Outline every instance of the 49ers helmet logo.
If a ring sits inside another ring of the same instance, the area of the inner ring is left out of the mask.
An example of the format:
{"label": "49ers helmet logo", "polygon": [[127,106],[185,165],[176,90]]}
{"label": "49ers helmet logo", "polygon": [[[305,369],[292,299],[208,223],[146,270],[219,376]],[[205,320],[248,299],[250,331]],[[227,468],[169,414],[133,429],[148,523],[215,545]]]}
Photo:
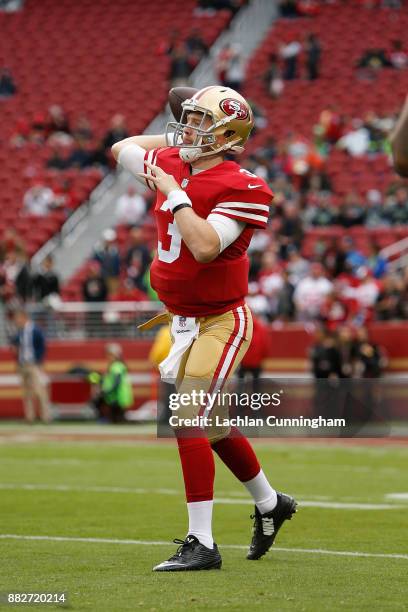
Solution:
{"label": "49ers helmet logo", "polygon": [[223,112],[228,116],[232,116],[234,113],[238,113],[236,118],[239,120],[244,120],[248,118],[249,114],[248,108],[243,103],[238,100],[230,98],[226,98],[220,102],[220,107]]}

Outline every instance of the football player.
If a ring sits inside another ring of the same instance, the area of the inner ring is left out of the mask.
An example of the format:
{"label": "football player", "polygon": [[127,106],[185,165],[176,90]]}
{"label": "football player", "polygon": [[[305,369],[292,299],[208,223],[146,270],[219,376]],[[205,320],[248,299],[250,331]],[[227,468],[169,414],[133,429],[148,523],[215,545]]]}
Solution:
{"label": "football player", "polygon": [[[248,278],[248,258],[246,254],[254,229],[266,227],[273,195],[265,181],[224,157],[226,153],[241,153],[253,126],[253,113],[247,101],[237,91],[221,86],[211,86],[200,90],[182,102],[181,118],[168,124],[165,135],[130,137],[114,145],[111,151],[118,162],[157,193],[155,208],[158,236],[157,254],[151,267],[151,282],[168,311],[173,344],[169,355],[161,365],[162,377],[175,380],[178,393],[190,393],[197,389],[215,393],[221,389],[237,368],[251,341],[252,331],[251,313],[245,303]],[[281,526],[296,510],[296,500],[276,491],[268,481],[249,442],[236,428],[213,426],[208,417],[217,414],[226,417],[224,405],[197,405],[192,401],[177,411],[179,425],[175,429],[186,492],[189,525],[186,540],[175,540],[180,546],[171,558],[154,567],[154,571],[171,571],[219,569],[223,561],[212,535],[212,520],[214,473],[213,450],[247,489],[255,503],[253,538],[246,558],[252,560],[258,559],[269,550]],[[182,427],[183,418],[206,416],[210,424],[205,427]]]}
{"label": "football player", "polygon": [[394,167],[397,173],[404,177],[408,177],[408,97],[407,97],[401,113],[393,132],[390,137],[392,148]]}

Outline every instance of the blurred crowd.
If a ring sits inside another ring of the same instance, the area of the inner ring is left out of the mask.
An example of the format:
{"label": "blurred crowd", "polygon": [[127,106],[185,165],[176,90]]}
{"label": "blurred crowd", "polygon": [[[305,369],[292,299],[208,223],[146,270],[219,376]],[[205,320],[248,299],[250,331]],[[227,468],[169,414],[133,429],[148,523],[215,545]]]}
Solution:
{"label": "blurred crowd", "polygon": [[315,333],[315,340],[310,352],[310,357],[313,374],[316,379],[337,378],[341,379],[356,378],[379,378],[387,365],[387,357],[383,348],[370,340],[368,332],[364,326],[354,330],[346,325],[342,325],[336,332],[319,327]]}
{"label": "blurred crowd", "polygon": [[23,171],[24,175],[29,178],[29,186],[23,197],[21,215],[39,216],[44,217],[53,211],[63,211],[66,218],[83,200],[84,195],[79,177],[95,176],[96,183],[112,169],[112,159],[110,155],[110,149],[113,143],[128,136],[125,117],[119,114],[114,116],[106,133],[99,139],[95,137],[91,122],[87,116],[81,115],[73,123],[60,105],[53,105],[45,113],[38,113],[30,119],[26,118],[19,119],[14,127],[10,142],[11,147],[22,148],[29,145],[37,147],[38,155],[30,159]]}
{"label": "blurred crowd", "polygon": [[41,265],[37,270],[33,270],[25,248],[24,242],[19,236],[15,229],[9,227],[0,241],[0,303],[11,304],[17,302],[21,304],[29,302],[48,303],[51,296],[60,295],[60,279],[54,269],[54,263],[51,256],[46,257]]}

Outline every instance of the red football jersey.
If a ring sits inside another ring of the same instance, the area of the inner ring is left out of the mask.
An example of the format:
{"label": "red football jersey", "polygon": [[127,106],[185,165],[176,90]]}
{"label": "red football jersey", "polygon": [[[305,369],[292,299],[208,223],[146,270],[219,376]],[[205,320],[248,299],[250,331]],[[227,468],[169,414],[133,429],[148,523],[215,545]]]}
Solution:
{"label": "red football jersey", "polygon": [[[191,175],[191,165],[180,160],[178,147],[167,147],[146,152],[145,160],[159,166],[167,173],[173,175],[192,201],[193,211],[205,220],[212,212],[247,223],[237,239],[210,263],[198,263],[182,239],[173,215],[167,208],[165,196],[158,190],[155,206],[155,213],[158,235],[157,253],[151,267],[151,283],[162,301],[171,312],[185,316],[205,316],[222,313],[242,304],[247,293],[249,261],[246,252],[255,228],[265,228],[273,195],[265,181],[231,161],[225,161],[212,168]],[[156,189],[151,181],[145,180],[149,187]],[[145,165],[145,172],[149,175],[150,171]]]}

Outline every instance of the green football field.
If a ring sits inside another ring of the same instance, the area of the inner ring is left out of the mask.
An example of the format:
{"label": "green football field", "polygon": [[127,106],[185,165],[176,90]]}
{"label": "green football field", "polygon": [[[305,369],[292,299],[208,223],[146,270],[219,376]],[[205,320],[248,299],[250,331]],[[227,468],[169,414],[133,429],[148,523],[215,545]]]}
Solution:
{"label": "green football field", "polygon": [[[250,539],[252,506],[243,488],[217,459],[216,502],[214,513],[214,533],[223,557],[223,570],[194,573],[153,574],[151,567],[174,553],[173,538],[186,536],[186,518],[183,489],[176,449],[172,442],[131,441],[127,434],[137,431],[133,427],[55,426],[48,428],[0,427],[0,592],[68,593],[67,610],[249,610],[407,610],[408,602],[408,448],[401,445],[346,445],[311,442],[259,442],[255,444],[264,469],[277,489],[297,496],[300,508],[292,521],[285,523],[272,550],[261,561],[247,561],[244,556]],[[40,439],[44,431],[71,432],[71,439]],[[14,609],[56,609],[57,605],[17,605]],[[94,439],[85,433],[93,431]]]}

